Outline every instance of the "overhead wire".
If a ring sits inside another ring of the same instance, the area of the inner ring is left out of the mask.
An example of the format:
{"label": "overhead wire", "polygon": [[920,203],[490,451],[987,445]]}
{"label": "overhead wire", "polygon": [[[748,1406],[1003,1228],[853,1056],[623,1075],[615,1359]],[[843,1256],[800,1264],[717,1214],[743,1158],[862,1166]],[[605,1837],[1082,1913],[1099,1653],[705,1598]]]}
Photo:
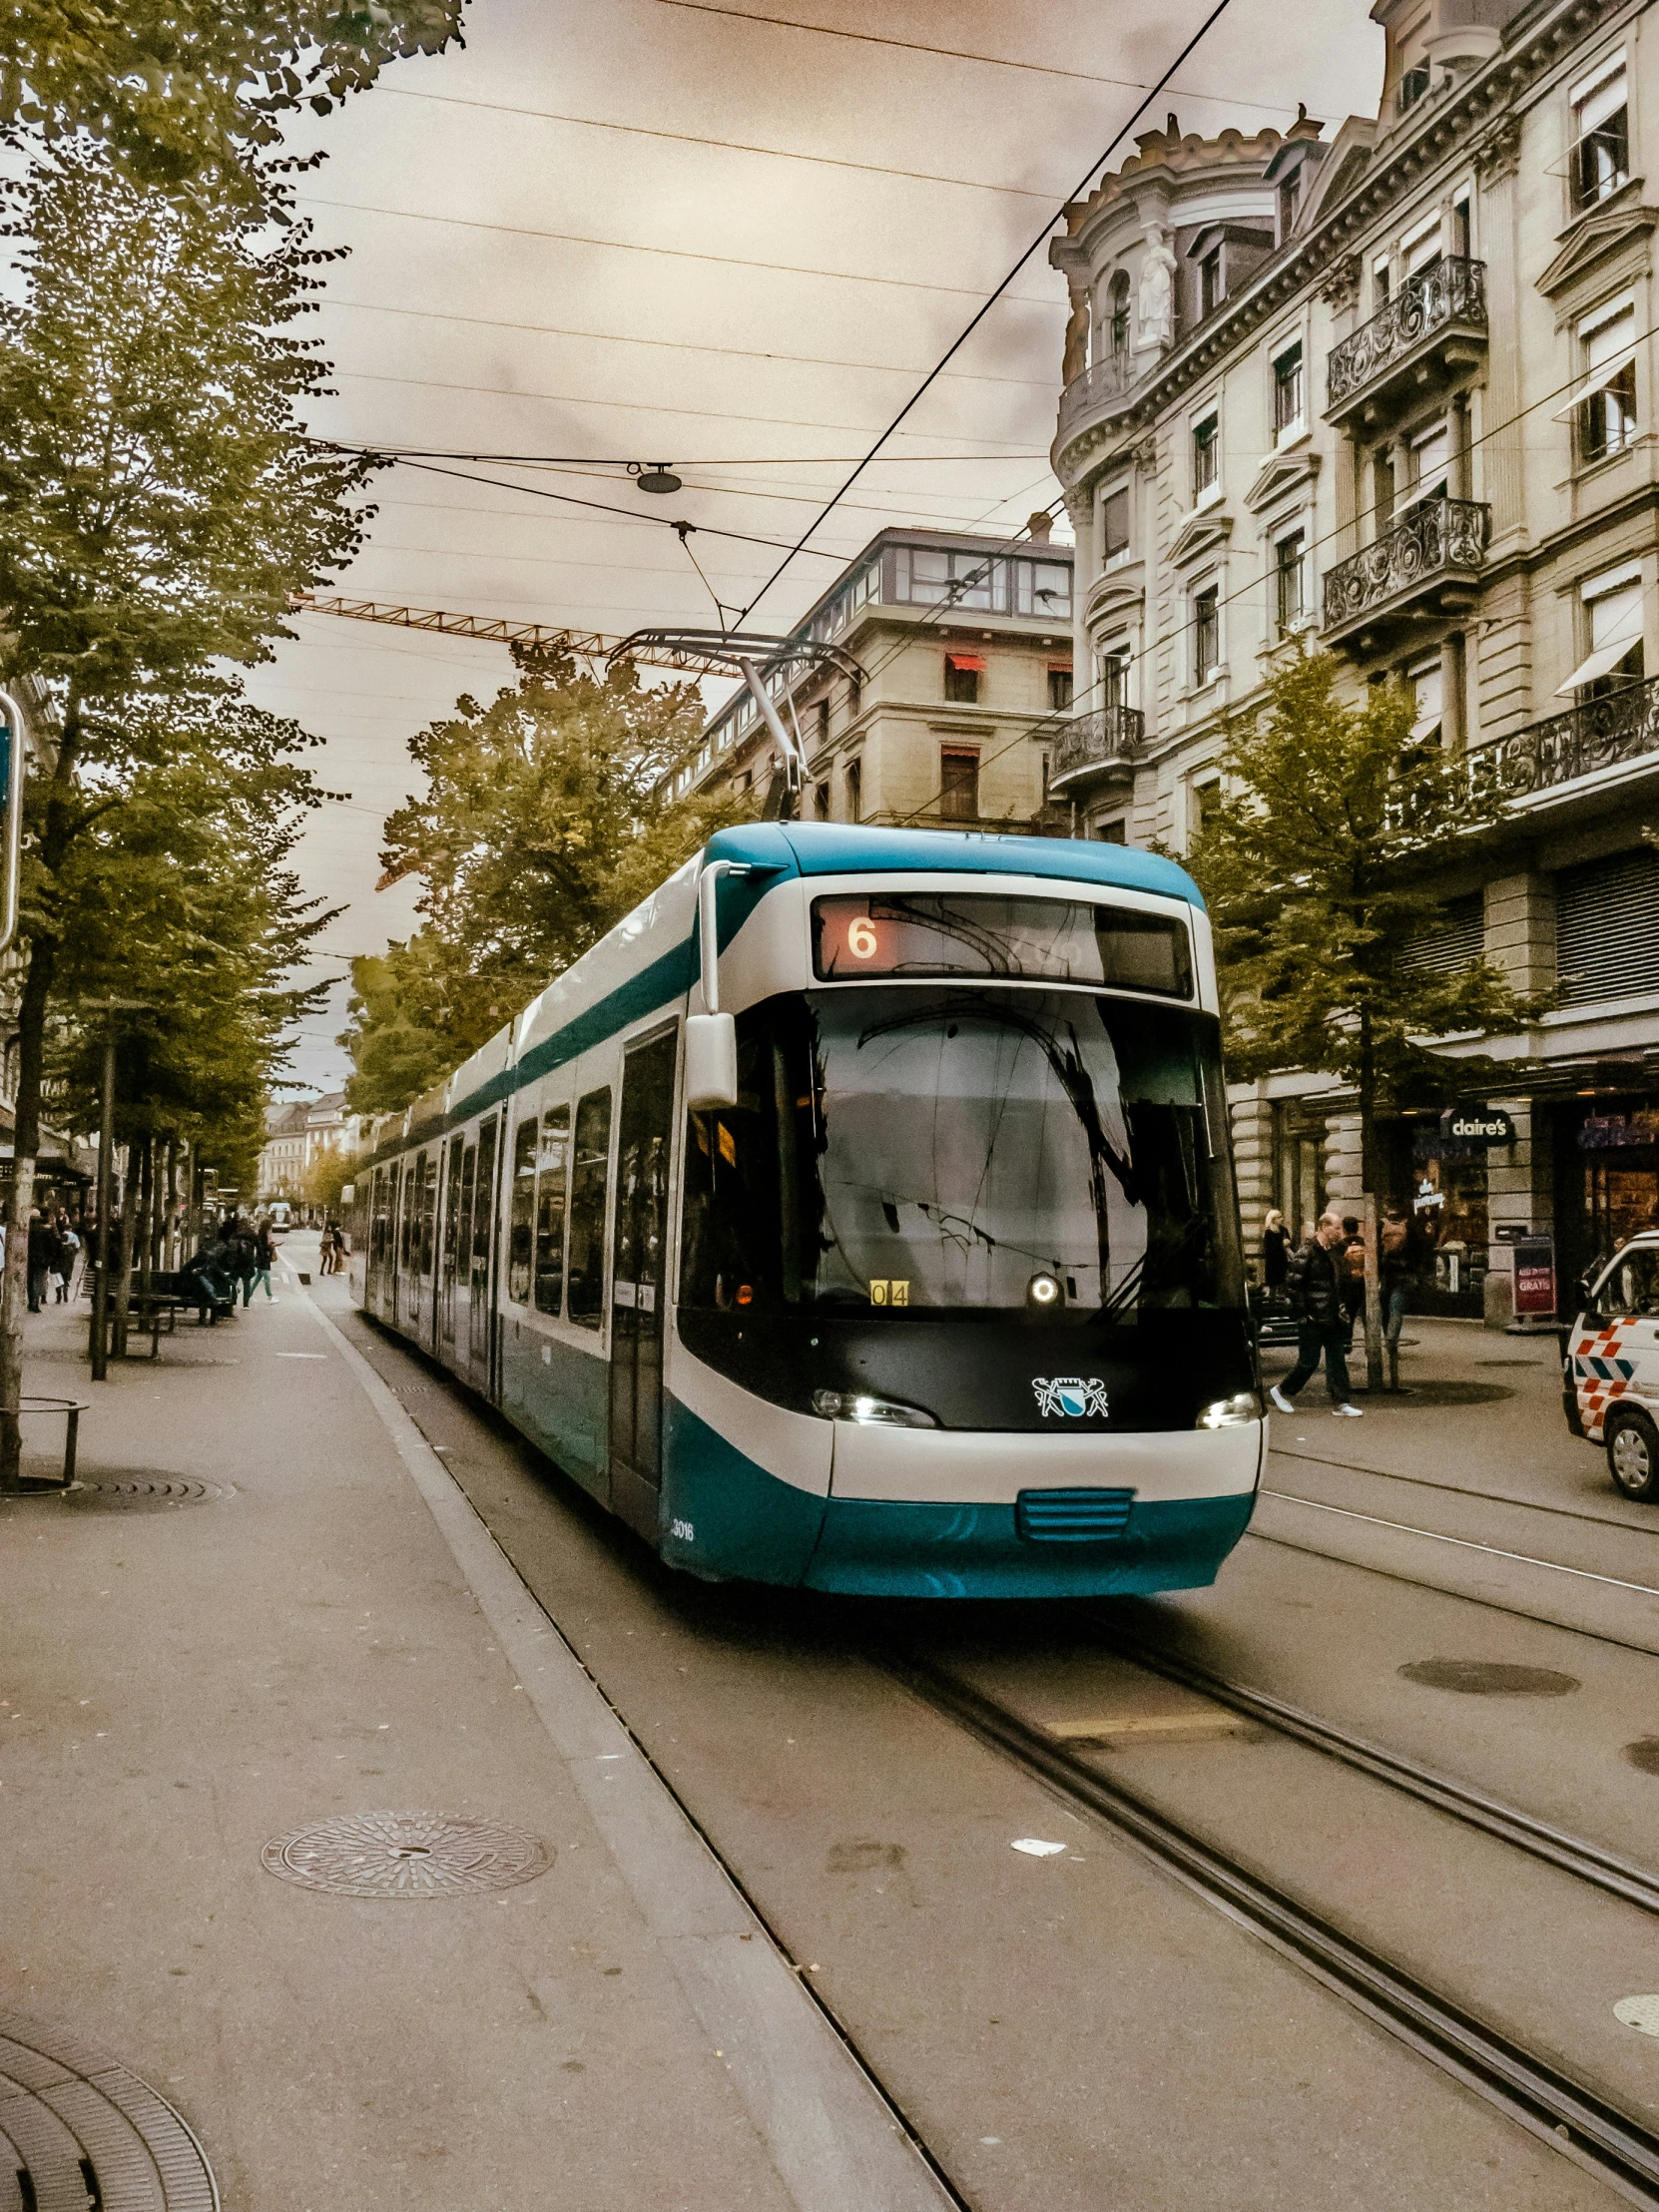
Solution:
{"label": "overhead wire", "polygon": [[[806,276],[818,279],[970,297],[981,296],[971,287],[935,283],[917,278],[888,277],[864,272],[833,270],[768,262],[749,257],[729,256],[552,231],[530,226],[485,222],[477,219],[339,200],[312,194],[296,195],[300,205],[525,238],[593,247],[597,249]],[[1048,294],[1017,295],[1028,305],[1057,308],[1061,303]]]}
{"label": "overhead wire", "polygon": [[[742,612],[742,620],[747,618],[800,554],[808,549],[810,539],[873,460],[1003,295],[1008,292],[1031,256],[1047,242],[1063,208],[1037,234],[884,430]],[[1174,75],[1229,7],[1232,0],[1218,0],[1173,62],[1081,178],[1064,206],[1081,195],[1156,98],[1165,92]]]}
{"label": "overhead wire", "polygon": [[[835,26],[815,24],[704,0],[654,0],[658,4],[858,43],[876,45],[989,67],[1004,68],[1129,90],[1147,90],[1145,83],[1019,59],[979,54],[963,49],[942,47],[883,34],[848,30]],[[1174,90],[1182,97],[1236,109],[1245,106],[1266,114],[1284,114],[1287,107],[1240,98],[1204,93],[1165,85],[1162,89]]]}

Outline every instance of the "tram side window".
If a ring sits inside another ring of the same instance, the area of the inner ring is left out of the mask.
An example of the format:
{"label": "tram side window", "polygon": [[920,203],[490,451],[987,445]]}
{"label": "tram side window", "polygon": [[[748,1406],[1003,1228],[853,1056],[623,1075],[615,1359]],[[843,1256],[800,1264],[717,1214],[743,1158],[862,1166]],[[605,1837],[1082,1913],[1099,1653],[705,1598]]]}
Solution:
{"label": "tram side window", "polygon": [[386,1170],[378,1167],[374,1172],[372,1195],[370,1263],[377,1268],[384,1266],[389,1256],[390,1234],[390,1209],[388,1201],[389,1184]]}
{"label": "tram side window", "polygon": [[516,1304],[527,1304],[530,1299],[535,1210],[538,1121],[533,1117],[517,1125],[514,1142],[508,1262],[508,1298]]}
{"label": "tram side window", "polygon": [[567,1318],[581,1326],[597,1329],[602,1325],[604,1305],[605,1224],[612,1092],[607,1088],[584,1096],[577,1107],[568,1214]]}
{"label": "tram side window", "polygon": [[398,1238],[398,1264],[400,1272],[407,1274],[411,1266],[411,1252],[415,1221],[416,1188],[415,1184],[416,1164],[400,1169],[400,1198]]}
{"label": "tram side window", "polygon": [[802,1165],[817,1159],[811,1047],[804,1006],[775,1002],[738,1015],[738,1104],[733,1108],[690,1115],[686,1150],[680,1302],[692,1307],[734,1312],[801,1304],[804,1286],[811,1290],[818,1253],[815,1230],[801,1206]]}
{"label": "tram side window", "polygon": [[563,1105],[549,1109],[542,1119],[537,1180],[534,1261],[534,1303],[538,1311],[555,1316],[560,1310],[563,1274],[570,1122],[570,1106]]}
{"label": "tram side window", "polygon": [[443,1256],[443,1279],[446,1285],[452,1287],[456,1279],[458,1246],[460,1179],[464,1140],[459,1134],[451,1139],[445,1188],[442,1248]]}
{"label": "tram side window", "polygon": [[422,1155],[417,1167],[420,1178],[420,1233],[419,1272],[424,1277],[432,1277],[435,1254],[435,1217],[439,1155],[435,1152]]}

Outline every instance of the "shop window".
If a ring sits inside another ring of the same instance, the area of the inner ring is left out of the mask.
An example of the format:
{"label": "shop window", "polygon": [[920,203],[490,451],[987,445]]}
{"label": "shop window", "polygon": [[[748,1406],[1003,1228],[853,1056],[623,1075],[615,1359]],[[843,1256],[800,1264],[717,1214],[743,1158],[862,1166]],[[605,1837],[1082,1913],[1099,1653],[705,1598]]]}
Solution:
{"label": "shop window", "polygon": [[1217,488],[1219,477],[1219,416],[1212,412],[1194,424],[1192,432],[1192,474],[1194,503]]}
{"label": "shop window", "polygon": [[1579,456],[1586,465],[1623,451],[1633,445],[1637,427],[1635,354],[1637,335],[1634,299],[1628,295],[1583,318],[1577,326],[1586,378],[1574,395]]}
{"label": "shop window", "polygon": [[1059,712],[1069,709],[1073,703],[1074,681],[1072,668],[1068,665],[1051,665],[1047,672],[1049,710]]}
{"label": "shop window", "polygon": [[1276,436],[1283,437],[1302,428],[1304,421],[1304,365],[1302,344],[1299,340],[1274,360],[1273,419]]}
{"label": "shop window", "polygon": [[1571,88],[1572,125],[1571,184],[1574,209],[1584,210],[1611,196],[1629,180],[1629,119],[1625,60],[1622,50],[1592,75]]}
{"label": "shop window", "polygon": [[945,820],[972,821],[978,818],[979,809],[978,792],[979,754],[977,750],[947,748],[942,750],[940,760],[940,813]]}
{"label": "shop window", "polygon": [[944,697],[948,703],[964,705],[977,704],[980,694],[980,681],[984,666],[983,657],[964,654],[954,654],[945,656]]}

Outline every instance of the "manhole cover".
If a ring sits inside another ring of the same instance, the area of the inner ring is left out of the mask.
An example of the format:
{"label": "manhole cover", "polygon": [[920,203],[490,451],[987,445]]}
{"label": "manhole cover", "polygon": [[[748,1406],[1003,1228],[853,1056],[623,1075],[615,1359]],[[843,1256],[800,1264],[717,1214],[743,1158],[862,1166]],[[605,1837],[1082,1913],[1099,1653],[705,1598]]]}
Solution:
{"label": "manhole cover", "polygon": [[419,1898],[461,1895],[509,1888],[534,1880],[551,1865],[551,1855],[535,1835],[497,1821],[428,1811],[367,1813],[327,1820],[266,1844],[262,1857],[268,1872],[308,1889],[365,1898]]}
{"label": "manhole cover", "polygon": [[235,1495],[233,1487],[158,1472],[91,1476],[65,1487],[55,1482],[35,1482],[17,1496],[46,1501],[46,1507],[87,1511],[159,1509]]}
{"label": "manhole cover", "polygon": [[218,2212],[220,2197],[204,2153],[187,2124],[159,2093],[125,2067],[78,2036],[14,2015],[0,2015],[0,2200],[30,2208],[97,2207],[99,2212]]}
{"label": "manhole cover", "polygon": [[1551,1697],[1569,1694],[1580,1686],[1576,1678],[1545,1668],[1506,1663],[1465,1660],[1427,1660],[1403,1665],[1397,1671],[1403,1678],[1423,1686],[1470,1695]]}
{"label": "manhole cover", "polygon": [[1622,1748],[1621,1756],[1625,1762],[1645,1774],[1659,1776],[1659,1737],[1650,1736],[1633,1741]]}

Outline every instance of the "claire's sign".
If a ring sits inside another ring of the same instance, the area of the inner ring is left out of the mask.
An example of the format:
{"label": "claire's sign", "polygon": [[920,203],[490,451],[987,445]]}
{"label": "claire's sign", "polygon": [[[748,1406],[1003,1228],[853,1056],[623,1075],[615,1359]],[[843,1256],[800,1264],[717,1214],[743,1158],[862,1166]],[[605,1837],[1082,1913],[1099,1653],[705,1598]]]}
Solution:
{"label": "claire's sign", "polygon": [[1484,1147],[1512,1145],[1515,1140],[1514,1124],[1508,1112],[1483,1106],[1465,1106],[1447,1109],[1440,1116],[1440,1138],[1459,1144]]}

